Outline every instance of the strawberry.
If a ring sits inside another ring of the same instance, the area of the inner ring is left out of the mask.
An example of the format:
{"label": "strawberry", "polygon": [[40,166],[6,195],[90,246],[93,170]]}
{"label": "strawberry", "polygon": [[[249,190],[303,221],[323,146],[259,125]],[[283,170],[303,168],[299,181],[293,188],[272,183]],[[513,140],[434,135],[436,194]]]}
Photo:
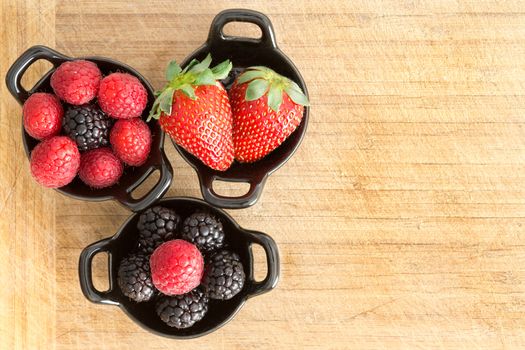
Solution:
{"label": "strawberry", "polygon": [[221,83],[216,80],[226,78],[232,66],[229,59],[212,68],[208,68],[212,60],[210,54],[201,62],[194,60],[183,70],[174,60],[169,64],[166,76],[169,83],[160,91],[150,113],[150,118],[158,119],[163,130],[180,146],[195,156],[212,169],[223,171],[229,168],[233,160],[232,119],[231,109],[226,91]]}
{"label": "strawberry", "polygon": [[296,83],[266,67],[257,66],[247,68],[236,80],[229,93],[233,116],[233,138],[235,159],[241,162],[254,162],[264,157],[280,145],[299,125],[303,116],[304,107],[309,105],[308,99]]}

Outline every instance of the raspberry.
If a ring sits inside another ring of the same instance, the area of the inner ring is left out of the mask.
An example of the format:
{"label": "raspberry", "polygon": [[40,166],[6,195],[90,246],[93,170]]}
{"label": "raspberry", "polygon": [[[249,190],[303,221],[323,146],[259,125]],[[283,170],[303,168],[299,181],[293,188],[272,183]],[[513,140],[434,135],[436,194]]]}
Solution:
{"label": "raspberry", "polygon": [[126,120],[118,120],[110,131],[110,142],[115,153],[124,163],[133,166],[138,166],[143,164],[146,160],[149,154],[151,147],[151,133],[149,128],[145,122],[138,118]]}
{"label": "raspberry", "polygon": [[193,244],[179,239],[166,242],[159,246],[153,253],[150,258],[150,265],[153,283],[158,290],[167,295],[178,295],[186,293],[197,287],[200,283],[203,272],[203,258],[199,250]]}
{"label": "raspberry", "polygon": [[103,111],[112,117],[118,119],[123,119],[134,118],[140,116],[145,108],[148,100],[147,91],[137,78],[127,73],[112,73],[101,80],[98,96],[98,102]]}
{"label": "raspberry", "polygon": [[82,181],[93,188],[103,188],[111,186],[117,182],[123,173],[123,166],[119,159],[117,158],[109,148],[99,148],[87,152],[82,155],[80,168],[79,172],[79,176]]}
{"label": "raspberry", "polygon": [[45,187],[54,188],[65,186],[73,180],[77,173],[80,163],[80,154],[74,141],[67,137],[63,136],[55,136],[42,142],[35,147],[31,153],[31,158],[30,162],[31,172],[36,181]]}
{"label": "raspberry", "polygon": [[61,99],[73,105],[79,105],[87,103],[96,97],[98,91],[102,76],[101,72],[94,62],[83,60],[76,60],[62,63],[51,76],[51,85],[56,95]]}
{"label": "raspberry", "polygon": [[64,112],[61,104],[57,97],[48,93],[34,93],[25,101],[23,108],[23,122],[26,132],[33,138],[40,140],[59,134],[62,122]]}

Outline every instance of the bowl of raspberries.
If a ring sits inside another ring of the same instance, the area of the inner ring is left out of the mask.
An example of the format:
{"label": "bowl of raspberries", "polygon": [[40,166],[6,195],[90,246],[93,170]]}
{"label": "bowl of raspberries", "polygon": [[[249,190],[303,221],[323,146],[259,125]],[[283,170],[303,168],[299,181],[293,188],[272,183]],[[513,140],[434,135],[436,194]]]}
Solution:
{"label": "bowl of raspberries", "polygon": [[[172,169],[163,150],[164,133],[156,123],[146,123],[146,117],[155,99],[152,87],[136,70],[122,63],[102,57],[89,57],[75,60],[45,46],[33,46],[17,59],[7,73],[6,82],[9,91],[22,106],[23,143],[30,162],[30,171],[35,181],[44,187],[53,188],[62,193],[78,199],[96,201],[115,199],[133,211],[141,210],[160,198],[167,190],[172,180]],[[21,84],[22,76],[33,63],[41,59],[48,60],[54,67],[40,79],[31,90],[27,91]],[[160,170],[160,181],[142,198],[134,198],[131,193],[155,170]]]}
{"label": "bowl of raspberries", "polygon": [[[203,197],[207,202],[222,208],[245,208],[255,204],[260,197],[267,177],[288,161],[298,148],[306,132],[309,112],[309,101],[305,83],[299,71],[277,46],[273,27],[268,17],[257,11],[241,9],[224,10],[213,19],[206,43],[184,60],[180,66],[174,61],[169,63],[166,76],[168,80],[164,88],[160,90],[150,114],[152,118],[158,119],[162,129],[169,135],[180,154],[197,172]],[[222,30],[228,22],[248,22],[258,26],[262,34],[260,39],[226,36]],[[250,185],[249,190],[241,196],[233,197],[219,194],[212,189],[214,180],[230,182],[244,182]]]}
{"label": "bowl of raspberries", "polygon": [[[137,323],[146,329],[157,334],[173,338],[193,338],[207,334],[217,329],[232,319],[248,298],[270,291],[278,282],[280,267],[278,249],[273,239],[264,233],[243,229],[225,212],[199,199],[187,198],[170,198],[162,200],[156,205],[134,214],[126,221],[115,235],[92,244],[82,251],[79,263],[79,277],[82,290],[87,299],[96,303],[117,305]],[[99,252],[107,252],[109,256],[109,291],[98,291],[92,284],[92,259]],[[267,276],[261,281],[254,281],[253,265],[254,261],[251,249],[253,243],[262,246],[266,254],[267,266]]]}

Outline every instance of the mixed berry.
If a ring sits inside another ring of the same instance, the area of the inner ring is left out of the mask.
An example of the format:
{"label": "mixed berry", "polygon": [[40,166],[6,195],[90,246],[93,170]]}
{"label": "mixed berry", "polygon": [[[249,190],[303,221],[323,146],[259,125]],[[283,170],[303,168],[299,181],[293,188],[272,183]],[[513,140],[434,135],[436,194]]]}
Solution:
{"label": "mixed berry", "polygon": [[54,188],[65,186],[74,180],[77,175],[88,186],[97,189],[111,186],[118,182],[124,171],[124,166],[140,166],[148,159],[152,139],[149,127],[140,118],[146,106],[148,98],[146,89],[136,77],[126,73],[113,73],[104,77],[95,63],[87,60],[76,60],[63,63],[51,74],[51,84],[54,94],[41,92],[33,93],[25,102],[23,108],[23,127],[30,136],[42,142],[35,147],[31,154],[31,172],[35,180],[43,186]]}
{"label": "mixed berry", "polygon": [[188,328],[204,318],[209,308],[214,306],[209,304],[210,299],[219,300],[227,300],[232,298],[242,290],[245,280],[244,268],[237,254],[227,249],[228,244],[221,220],[204,211],[197,211],[182,221],[180,216],[172,209],[159,206],[155,206],[144,211],[140,216],[137,224],[138,240],[135,250],[120,262],[118,273],[118,284],[123,294],[136,302],[153,302],[157,314],[161,320],[171,327],[180,328]]}

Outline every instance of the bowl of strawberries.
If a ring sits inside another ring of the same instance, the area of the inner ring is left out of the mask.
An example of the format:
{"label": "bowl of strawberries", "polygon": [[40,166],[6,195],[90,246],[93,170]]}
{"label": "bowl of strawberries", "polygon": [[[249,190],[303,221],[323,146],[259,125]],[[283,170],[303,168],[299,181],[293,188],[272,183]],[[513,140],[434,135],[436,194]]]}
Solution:
{"label": "bowl of strawberries", "polygon": [[[22,106],[23,145],[30,160],[30,171],[36,182],[45,187],[53,188],[61,193],[81,200],[98,201],[115,199],[133,211],[141,210],[163,196],[172,181],[172,169],[163,149],[164,133],[156,123],[146,123],[146,117],[155,99],[152,87],[142,75],[127,65],[107,58],[93,57],[74,59],[44,46],[33,46],[21,55],[10,68],[6,76],[6,83],[9,91]],[[28,92],[21,84],[22,76],[33,63],[41,59],[49,61],[54,67],[48,72]],[[160,178],[156,185],[140,198],[135,198],[131,193],[156,170],[160,170]]]}
{"label": "bowl of strawberries", "polygon": [[[159,91],[149,116],[158,119],[163,130],[169,135],[180,154],[197,172],[203,197],[210,204],[224,208],[244,208],[255,204],[261,195],[267,177],[288,161],[298,148],[306,132],[309,112],[309,102],[305,83],[298,70],[277,46],[273,27],[268,17],[258,11],[239,9],[221,11],[213,20],[207,42],[179,65],[173,61],[168,65],[167,76],[168,83]],[[251,22],[261,29],[262,35],[260,39],[226,36],[222,30],[228,22]],[[230,182],[244,182],[250,185],[248,192],[238,197],[230,197],[218,194],[213,187],[214,180]],[[212,67],[212,60],[219,63]]]}
{"label": "bowl of strawberries", "polygon": [[[135,322],[149,331],[166,337],[182,339],[199,337],[216,330],[231,320],[249,298],[271,291],[277,284],[280,272],[279,253],[275,241],[264,233],[242,228],[226,212],[198,199],[178,197],[161,199],[158,203],[130,216],[114,236],[103,239],[88,246],[82,251],[79,261],[79,279],[83,294],[91,302],[118,306]],[[109,289],[101,292],[94,286],[92,276],[92,262],[95,256],[104,251],[109,255],[108,273]],[[254,277],[254,260],[252,250],[252,245],[259,245],[265,250],[267,274],[263,280],[257,282]]]}

